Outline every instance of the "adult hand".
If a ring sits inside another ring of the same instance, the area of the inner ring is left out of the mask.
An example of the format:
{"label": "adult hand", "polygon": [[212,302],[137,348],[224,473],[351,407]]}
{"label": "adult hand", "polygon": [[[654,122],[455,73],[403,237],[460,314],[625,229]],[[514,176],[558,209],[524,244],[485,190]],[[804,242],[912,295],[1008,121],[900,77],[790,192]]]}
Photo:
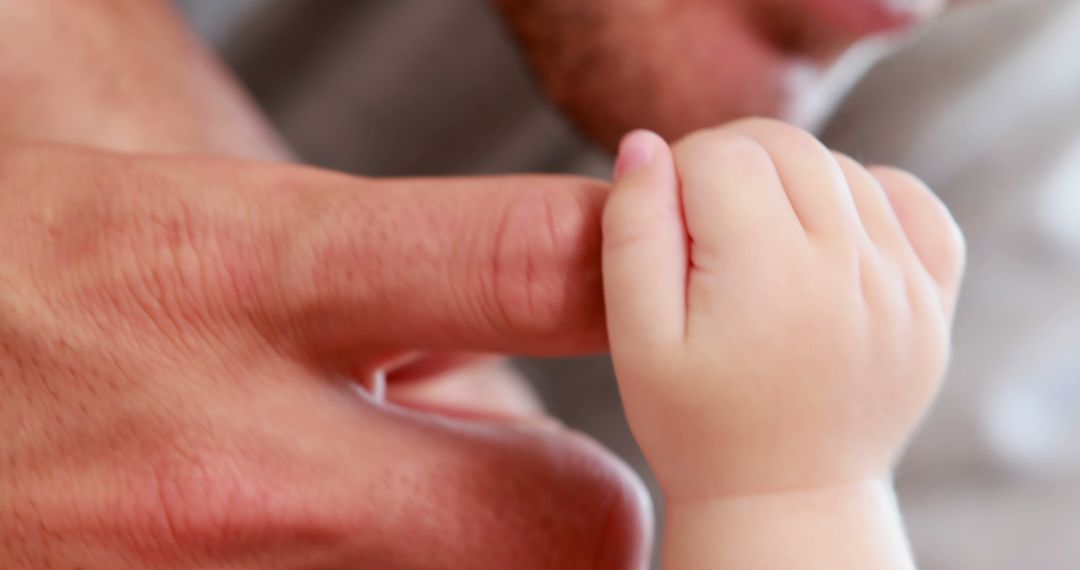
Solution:
{"label": "adult hand", "polygon": [[804,118],[810,97],[815,107],[824,107],[818,87],[822,72],[858,40],[877,33],[901,29],[938,12],[944,0],[494,0],[522,41],[533,64],[553,99],[578,120],[587,132],[611,148],[623,134],[635,128],[650,128],[673,140],[694,130],[750,115],[775,116],[790,119]]}
{"label": "adult hand", "polygon": [[[423,397],[425,412],[380,405],[359,393],[351,381],[397,350],[444,348],[542,353],[582,352],[603,344],[596,222],[604,188],[595,182],[570,177],[372,181],[301,168],[207,158],[120,154],[26,140],[63,140],[128,152],[202,153],[281,158],[282,147],[217,66],[179,26],[164,2],[109,0],[20,2],[0,0],[1,134],[11,141],[0,147],[0,418],[0,567],[119,567],[629,568],[640,566],[648,541],[639,482],[613,457],[583,438],[521,416],[520,401],[509,405],[447,386]],[[425,377],[461,358],[449,354],[404,372]],[[457,422],[446,415],[472,416],[474,408],[495,411],[479,421]]]}
{"label": "adult hand", "polygon": [[232,567],[529,568],[623,567],[644,541],[630,475],[581,437],[507,422],[454,422],[377,403],[359,393],[353,380],[389,354],[415,349],[458,349],[542,354],[577,352],[602,345],[596,219],[606,188],[588,180],[557,177],[375,181],[295,167],[205,158],[131,157],[72,147],[22,144],[0,148],[0,428],[0,564],[6,568],[81,565],[85,567]]}

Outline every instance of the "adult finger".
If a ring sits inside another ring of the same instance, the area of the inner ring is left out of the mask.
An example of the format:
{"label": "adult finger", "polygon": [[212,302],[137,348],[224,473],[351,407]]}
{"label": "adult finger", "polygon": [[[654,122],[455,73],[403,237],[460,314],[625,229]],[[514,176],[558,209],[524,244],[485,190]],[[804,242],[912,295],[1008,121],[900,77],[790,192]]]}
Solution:
{"label": "adult finger", "polygon": [[190,31],[170,2],[133,0],[113,2],[79,2],[61,6],[45,2],[0,2],[0,86],[0,139],[62,141],[127,152],[202,153],[270,159],[287,159],[290,153],[234,79]]}
{"label": "adult finger", "polygon": [[254,183],[279,189],[262,197],[264,214],[283,221],[268,245],[274,253],[273,288],[279,293],[268,313],[285,316],[287,328],[298,327],[298,339],[322,350],[350,350],[361,345],[369,350],[446,349],[535,354],[576,353],[598,350],[605,344],[600,272],[600,218],[607,187],[598,181],[568,176],[509,176],[482,178],[367,180],[308,169],[265,167]]}
{"label": "adult finger", "polygon": [[[347,515],[363,529],[374,521],[389,536],[409,536],[413,539],[386,544],[366,532],[353,533],[359,562],[401,561],[400,567],[541,568],[596,568],[618,570],[643,567],[649,547],[651,509],[639,479],[609,452],[585,438],[565,431],[452,422],[390,411],[355,418],[361,424],[373,421],[387,424],[365,432],[362,425],[348,431],[353,440],[344,442],[357,459],[352,465],[338,467],[332,472],[343,473],[341,488],[331,487],[326,491],[341,492],[339,505],[350,506]],[[354,452],[372,445],[389,446],[396,452],[379,455]],[[365,554],[381,547],[394,549],[369,560]],[[389,472],[396,474],[389,480],[378,474]],[[366,493],[384,486],[385,493]],[[377,443],[365,434],[379,434]],[[400,513],[389,519],[386,512]]]}
{"label": "adult finger", "polygon": [[[144,499],[151,506],[160,505],[166,516],[137,516],[140,532],[130,533],[139,546],[166,557],[197,558],[197,567],[211,566],[224,553],[238,563],[253,559],[279,567],[361,568],[586,569],[624,570],[643,567],[649,546],[651,513],[648,498],[638,478],[610,452],[579,435],[557,427],[498,420],[458,421],[353,397],[327,382],[282,383],[282,391],[244,396],[243,413],[227,415],[229,423],[208,445],[196,435],[180,455],[154,461],[151,484],[121,488],[116,496],[143,498],[146,488],[163,490]],[[116,501],[106,494],[105,504]]]}

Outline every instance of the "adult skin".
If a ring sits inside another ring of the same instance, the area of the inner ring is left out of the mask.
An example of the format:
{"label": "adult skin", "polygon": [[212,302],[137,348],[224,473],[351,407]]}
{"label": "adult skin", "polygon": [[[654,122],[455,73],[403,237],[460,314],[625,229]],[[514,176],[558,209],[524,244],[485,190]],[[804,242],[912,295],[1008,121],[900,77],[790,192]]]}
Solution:
{"label": "adult skin", "polygon": [[[562,354],[602,349],[597,220],[604,184],[572,177],[375,181],[280,165],[201,157],[192,153],[278,159],[287,153],[163,1],[113,0],[20,2],[0,1],[0,126],[4,140],[0,156],[0,418],[0,567],[125,567],[619,568],[637,565],[647,546],[646,506],[633,475],[597,445],[548,425],[536,427],[534,404],[512,388],[493,401],[459,380],[438,390],[460,413],[471,407],[503,417],[468,423],[375,405],[339,379],[399,350],[436,349]],[[551,223],[532,224],[536,209],[552,212]]]}
{"label": "adult skin", "polygon": [[870,35],[901,30],[940,11],[946,0],[589,0],[493,0],[518,34],[539,77],[554,100],[565,108],[591,136],[612,148],[623,134],[635,128],[650,128],[672,141],[694,130],[751,115],[773,116],[796,121],[813,120],[822,110],[806,113],[805,98],[835,95],[823,82],[825,71],[856,42]]}
{"label": "adult skin", "polygon": [[[405,351],[464,351],[571,355],[604,347],[599,279],[599,212],[606,186],[570,176],[430,180],[373,180],[239,158],[281,160],[288,152],[163,2],[140,0],[0,0],[0,137],[0,353],[0,567],[124,567],[629,568],[642,565],[648,545],[648,508],[635,477],[597,445],[536,420],[534,407],[518,390],[498,399],[477,398],[459,373],[440,394],[452,403],[438,415],[376,405],[340,378],[359,375]],[[461,422],[447,417],[480,411],[484,421]],[[536,210],[551,214],[537,224]]]}

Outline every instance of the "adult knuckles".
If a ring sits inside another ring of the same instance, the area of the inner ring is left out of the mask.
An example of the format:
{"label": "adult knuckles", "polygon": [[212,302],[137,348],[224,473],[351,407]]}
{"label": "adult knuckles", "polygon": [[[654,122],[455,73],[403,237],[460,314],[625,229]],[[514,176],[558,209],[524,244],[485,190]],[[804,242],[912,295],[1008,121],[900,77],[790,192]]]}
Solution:
{"label": "adult knuckles", "polygon": [[[505,205],[500,215],[491,268],[490,301],[508,334],[538,336],[562,334],[569,330],[579,330],[598,324],[602,319],[602,303],[600,269],[601,230],[600,226],[602,201],[596,196],[560,189],[535,188],[519,193]],[[592,190],[602,190],[601,183],[582,180],[582,184],[595,186]]]}
{"label": "adult knuckles", "polygon": [[[477,332],[483,343],[527,342],[558,344],[565,335],[566,345],[581,349],[582,336],[594,335],[599,346],[603,319],[600,271],[601,216],[606,186],[598,181],[560,177],[511,177],[481,181],[476,193],[455,181],[446,185],[449,196],[459,195],[459,201],[437,196],[440,182],[432,181],[432,199],[417,200],[422,182],[370,182],[370,188],[351,179],[317,172],[287,171],[271,183],[276,190],[270,206],[280,223],[269,249],[281,315],[296,326],[287,333],[300,335],[302,345],[322,344],[318,349],[333,352],[345,344],[390,342],[373,331],[356,327],[355,323],[378,315],[409,316],[396,325],[416,326],[412,316],[427,310],[457,331]],[[400,293],[423,287],[422,293],[408,305],[399,303]],[[492,181],[505,188],[495,193]]]}
{"label": "adult knuckles", "polygon": [[[12,206],[26,215],[22,230],[16,237],[25,256],[21,261],[42,292],[53,293],[52,303],[59,311],[80,310],[104,305],[116,315],[168,320],[183,327],[200,321],[236,319],[245,308],[249,308],[261,281],[262,257],[258,244],[266,232],[251,213],[256,207],[235,196],[228,177],[219,188],[206,185],[196,163],[155,159],[129,159],[110,154],[62,148],[25,150],[1,166],[9,182],[35,193],[16,195]],[[52,172],[45,172],[33,165],[45,158],[53,163]]]}

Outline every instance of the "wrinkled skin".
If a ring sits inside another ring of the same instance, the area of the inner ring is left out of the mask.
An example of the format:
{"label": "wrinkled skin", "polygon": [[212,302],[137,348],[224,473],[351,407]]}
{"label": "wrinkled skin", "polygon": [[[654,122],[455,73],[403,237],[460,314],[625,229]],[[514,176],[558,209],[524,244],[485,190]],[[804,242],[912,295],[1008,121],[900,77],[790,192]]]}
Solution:
{"label": "wrinkled skin", "polygon": [[[491,179],[373,180],[239,158],[284,161],[289,153],[215,62],[182,26],[164,2],[142,0],[0,1],[0,338],[0,567],[118,568],[634,568],[642,565],[649,547],[649,507],[636,477],[599,446],[555,426],[511,372],[479,355],[489,352],[564,355],[601,350],[605,341],[599,274],[599,221],[606,185],[573,177],[506,177]],[[394,376],[411,381],[389,392],[401,409],[375,404],[342,377],[362,378],[387,362],[407,362]],[[614,121],[596,132],[621,129]]]}
{"label": "wrinkled skin", "polygon": [[[425,413],[376,405],[341,378],[367,370],[392,354],[427,349],[561,354],[595,350],[603,346],[598,267],[598,215],[606,188],[600,183],[572,177],[375,181],[292,167],[197,156],[191,153],[281,159],[287,154],[261,119],[162,4],[98,0],[81,4],[1,2],[3,34],[0,174],[0,431],[0,567],[217,568],[315,567],[326,568],[623,568],[639,565],[648,543],[648,506],[635,477],[606,451],[538,416],[538,405],[515,376],[479,357],[445,352],[410,362],[399,374],[408,384],[390,395]],[[537,207],[554,213],[553,224],[528,223]],[[52,139],[86,146],[31,142]]]}

